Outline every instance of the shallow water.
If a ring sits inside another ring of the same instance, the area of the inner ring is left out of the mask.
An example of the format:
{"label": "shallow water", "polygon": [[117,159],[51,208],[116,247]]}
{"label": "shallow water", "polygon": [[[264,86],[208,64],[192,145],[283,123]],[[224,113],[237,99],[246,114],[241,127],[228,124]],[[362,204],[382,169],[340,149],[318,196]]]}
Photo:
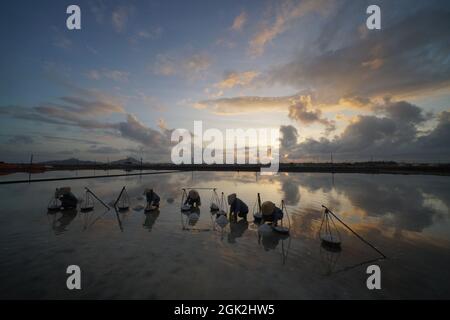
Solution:
{"label": "shallow water", "polygon": [[[253,173],[217,172],[185,172],[145,176],[9,185],[0,186],[2,205],[0,209],[0,298],[45,298],[182,299],[349,299],[450,298],[450,277],[448,270],[450,263],[450,191],[449,177],[351,174],[283,173],[273,177],[263,177]],[[198,222],[191,226],[187,216],[180,212],[181,188],[194,186],[200,188],[216,187],[218,191],[227,194],[234,192],[252,208],[258,191],[264,200],[271,200],[278,204],[285,199],[289,220],[285,217],[284,224],[291,227],[290,238],[273,233],[260,237],[253,221],[233,223],[222,230],[215,225],[209,210],[210,190],[200,190],[203,204]],[[117,213],[113,210],[106,211],[97,201],[92,213],[71,212],[47,214],[47,205],[56,187],[70,185],[77,197],[83,198],[86,185],[108,204],[117,197],[122,187],[126,186],[131,202],[130,211]],[[342,250],[334,253],[322,247],[317,235],[323,213],[321,204],[327,206],[355,230],[387,255],[388,259],[371,261],[380,258],[378,254],[339,225],[342,238]],[[145,202],[139,199],[145,187],[153,187],[162,198],[160,213],[146,214],[131,209]],[[82,272],[82,290],[69,291],[66,287],[66,267],[73,264],[79,265]],[[368,290],[366,286],[366,267],[374,263],[381,267],[381,290]],[[36,175],[31,177],[87,175],[87,172],[55,172]],[[17,174],[4,177],[0,180],[22,179],[27,175]]]}

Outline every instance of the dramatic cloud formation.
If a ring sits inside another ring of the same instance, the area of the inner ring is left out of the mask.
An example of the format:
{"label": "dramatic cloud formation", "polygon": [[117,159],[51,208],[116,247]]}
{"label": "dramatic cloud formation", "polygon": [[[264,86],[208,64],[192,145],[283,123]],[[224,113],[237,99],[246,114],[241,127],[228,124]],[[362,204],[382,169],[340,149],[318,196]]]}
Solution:
{"label": "dramatic cloud formation", "polygon": [[132,114],[128,114],[126,119],[127,120],[110,126],[115,128],[121,133],[122,137],[135,141],[141,144],[146,147],[150,148],[156,153],[160,154],[164,152],[167,156],[169,151],[169,139],[163,134],[159,131],[150,128],[146,126],[142,123]]}
{"label": "dramatic cloud formation", "polygon": [[[298,95],[279,97],[246,97],[220,98],[201,101],[193,105],[198,109],[208,109],[214,113],[225,115],[266,111],[271,111],[288,112],[288,117],[304,125],[310,125],[315,123],[319,123],[326,127],[326,133],[336,130],[334,121],[328,120],[322,115],[321,106],[314,106],[312,96],[307,94],[298,94]],[[222,88],[228,86],[236,85],[236,76],[232,76],[224,80]]]}
{"label": "dramatic cloud formation", "polygon": [[[139,144],[146,150],[150,150],[158,156],[153,159],[164,159],[164,161],[168,161],[170,154],[170,130],[161,127],[161,131],[155,130],[144,125],[135,115],[126,113],[124,108],[117,99],[92,91],[90,97],[96,99],[92,100],[76,97],[64,97],[60,98],[61,103],[52,103],[30,108],[18,106],[6,106],[0,107],[0,114],[13,118],[64,126],[78,127],[84,129],[93,130],[100,129],[106,133],[110,132],[113,137],[118,134],[123,138]],[[98,142],[75,139],[70,139],[74,141],[92,144],[88,151],[97,154],[111,154],[121,150],[117,148],[109,146],[97,146]],[[114,123],[102,121],[98,119],[113,113],[125,114],[126,118],[124,121]],[[21,143],[32,143],[29,137],[21,136],[17,136],[9,140],[10,142]],[[56,137],[47,137],[50,139],[59,139]],[[67,138],[60,138],[66,141]]]}
{"label": "dramatic cloud formation", "polygon": [[296,146],[297,144],[298,139],[299,135],[297,129],[291,125],[287,125],[287,126],[282,125],[280,128],[280,131],[282,138],[280,141],[281,142],[280,146],[285,149],[289,149]]}
{"label": "dramatic cloud formation", "polygon": [[358,116],[356,120],[350,123],[341,134],[331,139],[324,138],[316,139],[309,138],[295,145],[293,137],[296,137],[297,131],[293,126],[281,127],[281,145],[284,149],[282,154],[287,154],[290,160],[309,160],[316,157],[328,157],[331,152],[336,158],[366,160],[373,156],[385,159],[417,159],[428,160],[434,157],[448,157],[450,153],[450,147],[446,141],[450,130],[450,121],[449,112],[443,112],[437,117],[438,125],[433,129],[425,133],[419,131],[417,127],[431,117],[424,114],[419,107],[403,101],[397,102],[387,101],[385,105],[376,107],[381,116],[370,115],[364,116]]}
{"label": "dramatic cloud formation", "polygon": [[450,65],[448,61],[448,54],[450,50],[450,44],[447,33],[442,30],[450,30],[450,12],[429,12],[425,11],[413,16],[409,16],[382,32],[371,33],[365,38],[360,39],[340,49],[320,52],[315,51],[310,55],[300,54],[297,59],[273,71],[272,77],[274,81],[300,88],[307,86],[315,91],[320,102],[325,103],[336,103],[342,98],[363,97],[363,99],[388,96],[397,96],[407,94],[415,94],[435,89],[446,88],[450,87]]}
{"label": "dramatic cloud formation", "polygon": [[[115,149],[136,154],[146,151],[157,159],[168,155],[170,125],[190,128],[195,118],[230,130],[246,125],[281,127],[286,161],[328,157],[332,151],[336,160],[369,159],[384,159],[448,161],[448,101],[450,93],[450,71],[449,54],[450,6],[448,1],[430,0],[376,0],[382,11],[382,30],[368,30],[366,24],[368,0],[297,0],[234,2],[225,5],[194,5],[181,1],[174,6],[162,1],[145,1],[121,4],[114,1],[90,0],[83,7],[82,32],[69,32],[50,4],[40,3],[36,10],[43,14],[22,16],[22,6],[10,3],[4,11],[12,16],[23,17],[14,28],[2,30],[6,57],[0,61],[3,76],[0,88],[0,118],[3,128],[2,141],[4,147],[12,151],[14,143],[23,155],[42,148],[56,155],[71,148],[81,150],[86,157],[112,153]],[[36,30],[42,28],[25,42],[23,30]],[[53,135],[62,139],[44,139]],[[92,90],[79,89],[88,85]],[[1,154],[12,159],[6,151]]]}
{"label": "dramatic cloud formation", "polygon": [[316,122],[322,124],[326,127],[326,131],[330,132],[335,130],[335,124],[334,122],[322,117],[322,111],[319,109],[313,109],[310,96],[300,96],[294,103],[289,106],[289,116],[290,118],[298,121],[303,124],[308,125]]}

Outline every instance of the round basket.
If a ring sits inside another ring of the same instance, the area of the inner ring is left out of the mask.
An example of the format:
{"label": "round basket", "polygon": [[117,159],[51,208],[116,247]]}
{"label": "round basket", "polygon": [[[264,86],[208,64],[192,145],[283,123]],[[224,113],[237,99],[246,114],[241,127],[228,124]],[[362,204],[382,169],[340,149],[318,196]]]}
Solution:
{"label": "round basket", "polygon": [[337,248],[341,246],[341,244],[340,240],[332,235],[328,234],[323,234],[325,235],[321,235],[320,238],[323,244],[327,246]]}
{"label": "round basket", "polygon": [[210,210],[213,211],[218,211],[220,209],[218,205],[214,203],[212,203],[210,207]]}
{"label": "round basket", "polygon": [[93,211],[94,207],[93,205],[90,205],[86,206],[82,206],[80,209],[81,212],[88,212]]}
{"label": "round basket", "polygon": [[262,220],[262,214],[259,212],[253,214],[254,218],[254,222],[256,223],[260,223]]}
{"label": "round basket", "polygon": [[274,226],[273,229],[276,232],[282,234],[289,234],[289,229],[285,227],[281,226]]}
{"label": "round basket", "polygon": [[181,206],[181,211],[189,211],[191,210],[191,206],[187,204]]}
{"label": "round basket", "polygon": [[55,212],[60,211],[61,207],[57,205],[53,206],[49,206],[48,209],[49,212]]}

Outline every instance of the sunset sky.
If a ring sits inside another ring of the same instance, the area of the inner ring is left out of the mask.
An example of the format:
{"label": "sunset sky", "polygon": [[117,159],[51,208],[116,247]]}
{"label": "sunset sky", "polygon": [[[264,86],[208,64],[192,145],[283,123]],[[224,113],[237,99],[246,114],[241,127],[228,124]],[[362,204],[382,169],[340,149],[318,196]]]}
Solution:
{"label": "sunset sky", "polygon": [[[193,129],[194,120],[203,120],[205,128],[275,128],[280,130],[283,161],[328,161],[331,151],[336,160],[382,160],[450,162],[450,2],[414,0],[379,1],[341,0],[265,1],[17,1],[2,2],[0,25],[2,44],[0,64],[0,161],[28,161],[31,152],[37,161],[72,158],[101,161],[119,159],[130,156],[150,161],[170,161],[170,133],[175,128]],[[71,4],[80,5],[82,30],[67,30],[66,25],[66,7]],[[368,30],[366,9],[371,3],[381,6],[382,30]]]}

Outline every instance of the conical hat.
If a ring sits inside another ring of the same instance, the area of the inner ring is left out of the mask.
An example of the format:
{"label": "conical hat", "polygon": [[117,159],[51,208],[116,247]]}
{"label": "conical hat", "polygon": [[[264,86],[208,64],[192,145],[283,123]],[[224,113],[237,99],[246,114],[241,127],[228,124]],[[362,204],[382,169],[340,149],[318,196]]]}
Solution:
{"label": "conical hat", "polygon": [[195,190],[190,190],[189,193],[189,197],[195,200],[199,199],[199,193]]}
{"label": "conical hat", "polygon": [[261,206],[261,211],[263,215],[267,216],[272,214],[275,208],[275,204],[273,202],[269,201],[265,201]]}
{"label": "conical hat", "polygon": [[231,205],[234,201],[236,198],[236,193],[234,193],[229,195],[228,194],[227,201],[228,199],[228,204]]}

